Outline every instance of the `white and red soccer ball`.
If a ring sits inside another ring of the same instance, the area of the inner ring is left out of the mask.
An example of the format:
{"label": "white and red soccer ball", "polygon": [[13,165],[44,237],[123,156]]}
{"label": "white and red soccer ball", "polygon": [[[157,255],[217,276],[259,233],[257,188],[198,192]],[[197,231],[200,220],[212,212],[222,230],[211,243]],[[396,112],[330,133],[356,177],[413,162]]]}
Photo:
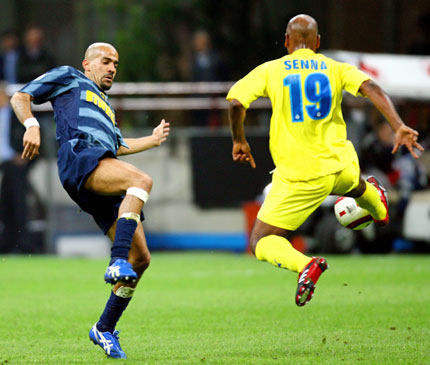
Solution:
{"label": "white and red soccer ball", "polygon": [[345,227],[355,230],[360,230],[365,228],[373,222],[373,218],[367,210],[359,207],[354,199],[350,197],[345,197],[341,196],[336,199],[334,206],[335,215],[338,221]]}

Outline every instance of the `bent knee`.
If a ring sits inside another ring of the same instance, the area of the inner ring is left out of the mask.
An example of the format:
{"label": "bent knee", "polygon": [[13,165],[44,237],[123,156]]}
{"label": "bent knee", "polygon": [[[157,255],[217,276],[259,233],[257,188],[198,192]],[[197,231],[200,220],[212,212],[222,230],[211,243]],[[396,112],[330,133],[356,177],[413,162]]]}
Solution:
{"label": "bent knee", "polygon": [[249,245],[250,243],[250,248],[255,255],[256,248],[261,239],[267,236],[274,235],[280,236],[286,238],[288,237],[289,231],[283,228],[278,227],[270,225],[261,221],[257,218],[251,233],[250,238]]}
{"label": "bent knee", "polygon": [[249,245],[252,252],[255,256],[255,252],[257,244],[263,236],[255,231],[254,229],[253,232],[251,234],[249,241]]}
{"label": "bent knee", "polygon": [[149,193],[151,191],[153,183],[153,181],[152,177],[145,173],[142,173],[140,177],[139,178],[139,184],[141,184],[140,188],[141,187]]}
{"label": "bent knee", "polygon": [[148,193],[150,193],[152,188],[153,182],[153,181],[152,177],[147,174],[143,172],[140,172],[133,180],[130,187],[136,187],[140,188],[144,190]]}
{"label": "bent knee", "polygon": [[351,197],[353,198],[357,198],[363,195],[366,189],[366,182],[364,179],[360,177],[359,185],[344,195],[345,196]]}

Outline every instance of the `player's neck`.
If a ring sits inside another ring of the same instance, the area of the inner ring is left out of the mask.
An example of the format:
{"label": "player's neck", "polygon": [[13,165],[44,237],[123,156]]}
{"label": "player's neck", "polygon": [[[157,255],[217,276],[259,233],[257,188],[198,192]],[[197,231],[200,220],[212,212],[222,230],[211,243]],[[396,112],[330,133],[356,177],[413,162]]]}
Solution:
{"label": "player's neck", "polygon": [[297,50],[302,49],[308,49],[312,50],[310,46],[305,43],[300,43],[298,44],[293,47],[292,46],[292,50],[291,54],[292,53]]}
{"label": "player's neck", "polygon": [[293,47],[290,47],[288,50],[290,55],[296,51],[301,50],[309,50],[313,52],[315,52],[316,51],[307,45],[305,44],[300,44]]}

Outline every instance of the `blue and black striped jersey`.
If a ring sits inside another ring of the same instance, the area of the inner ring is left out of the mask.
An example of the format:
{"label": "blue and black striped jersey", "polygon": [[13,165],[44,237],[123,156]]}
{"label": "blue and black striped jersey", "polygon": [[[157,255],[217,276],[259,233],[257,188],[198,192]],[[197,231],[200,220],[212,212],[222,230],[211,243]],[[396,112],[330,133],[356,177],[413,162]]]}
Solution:
{"label": "blue and black striped jersey", "polygon": [[56,137],[60,146],[69,141],[76,140],[83,140],[95,145],[102,146],[116,154],[120,145],[127,146],[117,125],[114,111],[109,102],[106,94],[91,80],[86,77],[81,71],[69,66],[61,66],[51,70],[24,86],[20,91],[32,95],[34,104],[40,104],[50,101],[53,107],[56,126]]}

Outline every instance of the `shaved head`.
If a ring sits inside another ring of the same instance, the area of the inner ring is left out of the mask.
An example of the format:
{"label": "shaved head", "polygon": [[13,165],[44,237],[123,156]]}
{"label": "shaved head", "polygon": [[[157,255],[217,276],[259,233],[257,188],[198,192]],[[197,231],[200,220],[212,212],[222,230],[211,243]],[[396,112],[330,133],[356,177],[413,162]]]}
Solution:
{"label": "shaved head", "polygon": [[304,14],[300,14],[292,18],[289,22],[287,26],[286,33],[286,40],[285,45],[288,49],[290,54],[291,53],[298,49],[303,48],[308,48],[314,51],[319,47],[319,41],[320,37],[318,33],[318,25],[315,19],[308,15]]}
{"label": "shaved head", "polygon": [[114,52],[118,53],[114,47],[111,44],[102,42],[98,42],[91,44],[86,50],[84,58],[90,61],[97,57],[103,52],[109,49]]}
{"label": "shaved head", "polygon": [[314,18],[308,15],[301,14],[292,18],[289,22],[287,28],[287,33],[296,35],[305,39],[312,36],[316,36],[318,33],[318,27],[317,23]]}

